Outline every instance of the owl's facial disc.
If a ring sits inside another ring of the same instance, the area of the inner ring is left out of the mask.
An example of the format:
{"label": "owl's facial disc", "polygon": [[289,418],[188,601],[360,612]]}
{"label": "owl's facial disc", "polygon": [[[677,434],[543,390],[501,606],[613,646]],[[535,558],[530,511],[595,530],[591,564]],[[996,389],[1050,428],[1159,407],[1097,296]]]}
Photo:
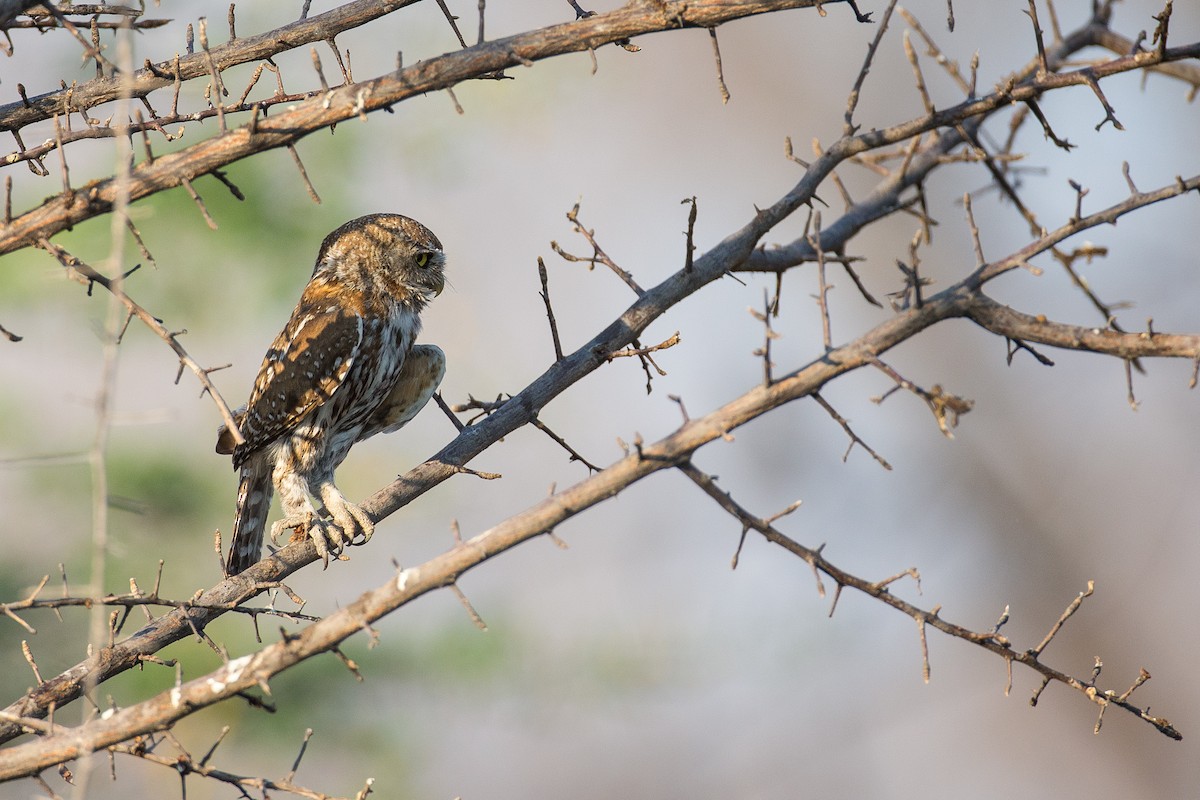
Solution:
{"label": "owl's facial disc", "polygon": [[417,268],[417,278],[420,285],[435,297],[441,294],[445,286],[444,268],[445,262],[444,254],[440,251],[434,251],[419,254],[416,260]]}

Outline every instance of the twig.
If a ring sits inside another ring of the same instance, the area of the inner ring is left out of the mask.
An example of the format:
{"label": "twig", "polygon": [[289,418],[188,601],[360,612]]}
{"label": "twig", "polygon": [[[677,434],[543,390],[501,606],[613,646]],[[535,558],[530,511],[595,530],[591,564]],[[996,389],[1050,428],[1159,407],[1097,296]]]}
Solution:
{"label": "twig", "polygon": [[[651,353],[667,349],[678,345],[681,341],[679,331],[675,331],[670,337],[656,345],[645,347],[634,347],[603,353],[604,360],[610,362],[620,357],[645,357]],[[660,369],[655,365],[659,375],[665,376],[666,372]]]}
{"label": "twig", "polygon": [[468,46],[463,36],[456,23],[457,18],[451,12],[446,3],[446,0],[437,0],[438,5],[451,27],[461,47],[465,50]]}
{"label": "twig", "polygon": [[207,69],[211,79],[212,95],[212,102],[217,112],[218,127],[222,134],[227,131],[223,98],[228,95],[209,47],[207,33],[207,21],[203,16],[200,20],[199,30],[201,47],[203,52]]}
{"label": "twig", "polygon": [[823,345],[826,352],[832,349],[832,341],[831,322],[828,304],[828,292],[832,287],[827,283],[825,266],[824,249],[821,244],[821,215],[819,211],[813,213],[811,220],[813,231],[808,237],[810,243],[815,253],[818,267],[818,293],[816,297],[821,319]]}
{"label": "twig", "polygon": [[583,236],[592,247],[594,252],[590,258],[575,256],[563,250],[556,242],[552,241],[551,246],[559,256],[568,261],[590,263],[593,267],[598,262],[608,267],[640,297],[645,293],[633,278],[631,274],[620,267],[608,256],[595,240],[593,232],[585,228],[579,220],[578,215],[580,206],[577,202],[566,216],[572,223],[576,232]]}
{"label": "twig", "polygon": [[1080,592],[1054,624],[1040,643],[1028,652],[1035,657],[1039,656],[1061,629],[1065,623],[1080,607],[1084,599],[1091,596],[1094,592],[1094,581],[1089,580],[1085,591]]}
{"label": "twig", "polygon": [[201,367],[187,352],[177,339],[180,334],[168,331],[162,323],[126,294],[121,287],[56,244],[43,240],[39,245],[87,285],[98,284],[105,288],[124,305],[128,312],[135,316],[170,346],[180,361],[181,366],[186,365],[197,377],[203,388],[211,397],[224,423],[233,434],[237,443],[244,441],[231,410],[208,376],[214,370]]}
{"label": "twig", "polygon": [[320,204],[321,200],[310,180],[298,153],[294,146],[289,145],[288,149],[303,181],[306,189],[310,197],[314,203]]}
{"label": "twig", "polygon": [[694,234],[695,224],[697,220],[697,204],[696,197],[693,196],[680,202],[683,204],[690,204],[690,209],[688,217],[688,225],[686,233],[686,244],[684,268],[685,273],[690,273],[693,268],[695,247],[694,240]]}
{"label": "twig", "polygon": [[217,224],[208,211],[202,199],[193,187],[191,181],[185,177],[181,177],[180,181],[183,186],[201,213],[208,227],[213,230],[218,230]]}
{"label": "twig", "polygon": [[534,417],[531,423],[568,452],[570,461],[578,461],[588,468],[592,472],[600,472],[601,468],[590,462],[581,455],[563,439],[542,422],[539,418]]}
{"label": "twig", "polygon": [[928,92],[915,50],[912,46],[909,35],[906,30],[903,36],[904,52],[914,74],[915,85],[922,100],[926,113],[930,115],[935,113],[936,109]]}
{"label": "twig", "polygon": [[772,304],[767,296],[766,290],[764,290],[764,308],[762,312],[752,308],[748,309],[752,316],[764,325],[764,342],[762,346],[754,351],[753,355],[761,357],[763,365],[763,385],[769,387],[773,381],[773,369],[774,365],[771,358],[771,345],[774,339],[779,338],[779,334],[774,331],[771,324]]}
{"label": "twig", "polygon": [[457,583],[452,583],[450,586],[451,591],[460,601],[475,627],[482,632],[487,632],[488,628],[485,622],[475,609],[469,600],[459,587]]}
{"label": "twig", "polygon": [[850,439],[850,444],[843,456],[842,462],[846,462],[855,444],[859,445],[865,450],[885,469],[889,471],[893,469],[889,463],[854,432],[849,425],[848,421],[844,418],[823,398],[819,392],[815,392],[811,395],[815,401],[824,408],[835,421],[839,424]]}
{"label": "twig", "polygon": [[708,31],[710,35],[716,67],[718,86],[723,104],[728,104],[731,97],[724,79],[722,60],[716,31],[716,27],[709,27]]}
{"label": "twig", "polygon": [[896,389],[904,389],[923,399],[933,414],[942,433],[948,438],[955,438],[952,429],[957,427],[959,417],[973,409],[974,401],[947,392],[939,385],[935,384],[932,388],[927,390],[905,378],[888,365],[878,359],[872,359],[871,364],[894,380],[896,385],[893,389],[881,396],[872,398],[873,402],[880,404]]}
{"label": "twig", "polygon": [[1037,49],[1040,68],[1040,72],[1042,75],[1046,74],[1050,71],[1044,43],[1043,32],[1039,25],[1035,0],[1028,0],[1028,9],[1027,14],[1031,19]]}
{"label": "twig", "polygon": [[559,363],[564,357],[556,321],[551,303],[549,292],[547,271],[543,259],[539,256],[537,260],[539,276],[542,288],[541,295],[543,299],[550,328],[555,355],[555,361]]}
{"label": "twig", "polygon": [[853,116],[860,96],[861,90],[882,39],[887,31],[891,16],[897,5],[897,0],[889,0],[881,21],[875,35],[869,47],[863,64],[859,71],[847,100],[847,105],[844,117],[843,136],[848,137],[854,135],[859,127],[853,123]]}
{"label": "twig", "polygon": [[[835,605],[843,587],[856,589],[911,617],[919,627],[922,648],[923,676],[928,680],[929,666],[925,627],[932,627],[946,634],[980,647],[1004,658],[1010,666],[1015,661],[1043,675],[1042,683],[1034,698],[1052,681],[1057,681],[1079,692],[1102,708],[1111,703],[1119,706],[1142,719],[1170,738],[1179,739],[1182,735],[1164,718],[1151,716],[1148,711],[1127,703],[1113,692],[1099,692],[1089,683],[1056,670],[1039,660],[1038,651],[1032,650],[1021,652],[1014,650],[1008,639],[994,630],[990,632],[977,632],[944,620],[939,614],[940,605],[927,611],[899,598],[886,588],[898,578],[915,575],[915,570],[906,570],[886,580],[872,583],[846,572],[829,562],[822,554],[823,547],[814,550],[799,544],[736,503],[728,493],[718,489],[714,479],[686,461],[678,468],[741,524],[744,532],[749,529],[756,530],[768,541],[779,546],[812,566],[815,574],[825,573],[836,582]],[[1057,631],[1078,605],[1078,598],[1059,621],[1051,635]]]}

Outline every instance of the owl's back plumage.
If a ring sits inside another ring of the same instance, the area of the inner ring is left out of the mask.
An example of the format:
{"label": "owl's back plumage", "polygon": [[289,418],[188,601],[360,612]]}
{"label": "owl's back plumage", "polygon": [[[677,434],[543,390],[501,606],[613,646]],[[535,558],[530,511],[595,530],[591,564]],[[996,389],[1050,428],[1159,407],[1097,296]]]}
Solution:
{"label": "owl's back plumage", "polygon": [[[440,243],[430,231],[412,219],[394,214],[374,214],[348,222],[331,233],[322,243],[313,274],[287,324],[267,352],[245,409],[236,416],[244,442],[235,446],[231,432],[224,430],[218,435],[217,452],[232,454],[234,467],[240,470],[238,505],[227,569],[233,575],[246,569],[259,558],[273,488],[279,492],[285,517],[272,528],[273,537],[286,528],[305,528],[323,557],[339,553],[344,545],[361,535],[364,541],[371,536],[373,521],[335,488],[332,475],[354,443],[377,433],[398,429],[415,415],[433,394],[444,372],[444,356],[437,347],[412,345],[420,329],[420,312],[444,286],[444,257]],[[319,516],[309,497],[319,498],[329,518]]]}

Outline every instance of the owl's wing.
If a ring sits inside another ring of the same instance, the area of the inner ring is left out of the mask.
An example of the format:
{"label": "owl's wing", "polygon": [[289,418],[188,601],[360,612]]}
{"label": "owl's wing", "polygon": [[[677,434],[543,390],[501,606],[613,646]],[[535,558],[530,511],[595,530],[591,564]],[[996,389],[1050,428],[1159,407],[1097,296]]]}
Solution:
{"label": "owl's wing", "polygon": [[412,420],[427,403],[439,386],[445,372],[445,354],[436,345],[413,345],[407,355],[394,387],[382,405],[371,415],[359,437],[359,442],[376,434],[394,432]]}
{"label": "owl's wing", "polygon": [[[236,442],[232,433],[226,425],[223,424],[218,427],[215,452],[224,455],[231,455],[234,451],[236,446]],[[245,415],[246,406],[244,405],[230,412],[240,432]]]}
{"label": "owl's wing", "polygon": [[313,409],[327,401],[340,387],[362,350],[365,323],[362,317],[334,304],[306,308],[302,303],[266,354],[244,414],[239,421],[245,443],[234,449],[234,467],[238,466],[253,452],[294,429]]}

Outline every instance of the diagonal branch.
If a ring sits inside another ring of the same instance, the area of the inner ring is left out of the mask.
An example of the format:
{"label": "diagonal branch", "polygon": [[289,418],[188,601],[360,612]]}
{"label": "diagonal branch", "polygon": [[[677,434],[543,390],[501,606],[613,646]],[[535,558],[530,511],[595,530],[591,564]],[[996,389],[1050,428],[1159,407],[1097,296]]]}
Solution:
{"label": "diagonal branch", "polygon": [[69,114],[83,111],[117,99],[126,90],[132,98],[144,98],[157,89],[172,85],[177,80],[185,81],[210,75],[209,57],[214,68],[221,71],[240,64],[268,59],[282,52],[327,40],[335,34],[367,24],[380,17],[415,3],[420,0],[358,0],[337,7],[323,14],[300,20],[256,36],[243,37],[211,49],[188,54],[177,61],[178,78],[174,59],[163,61],[135,71],[129,81],[119,75],[99,78],[56,91],[28,98],[28,102],[17,102],[0,105],[0,131],[9,131],[52,118],[56,114]]}
{"label": "diagonal branch", "polygon": [[192,358],[178,341],[179,332],[171,332],[155,317],[126,294],[123,288],[123,280],[117,281],[111,280],[54,243],[44,240],[38,244],[69,270],[79,275],[85,283],[90,284],[99,284],[112,293],[114,297],[124,305],[131,316],[135,316],[171,347],[179,360],[181,373],[185,366],[195,374],[204,391],[210,395],[225,425],[232,433],[237,444],[244,441],[230,408],[219,391],[209,377],[210,373],[219,368],[204,368]]}
{"label": "diagonal branch", "polygon": [[[116,744],[134,735],[163,729],[196,710],[269,683],[271,677],[306,659],[330,650],[374,621],[428,592],[454,584],[464,573],[503,552],[540,535],[651,474],[686,464],[696,450],[775,408],[814,393],[836,377],[869,364],[892,347],[946,318],[969,316],[980,298],[974,276],[931,297],[921,306],[896,315],[856,340],[837,348],[769,385],[760,385],[702,418],[688,420],[675,432],[654,443],[645,444],[613,465],[436,557],[363,594],[358,600],[304,630],[251,655],[231,661],[215,672],[77,729],[62,729],[39,740],[0,752],[0,780],[29,775],[84,753]],[[411,476],[428,468],[454,471],[450,465],[495,433],[530,415],[532,407],[519,395],[479,423],[469,427],[442,452],[363,504],[375,519],[392,512],[386,505],[422,488]],[[252,581],[317,560],[315,549],[308,540],[294,543],[239,576],[226,580],[198,600],[216,591],[256,593]],[[1079,681],[1042,665],[1033,653],[1017,653],[995,641],[995,636],[969,633],[980,645],[1074,687]],[[931,612],[911,607],[888,592],[878,592],[880,599],[920,618],[921,624],[954,629]],[[553,367],[521,395],[553,381],[556,372],[590,351],[587,345]],[[1176,733],[1168,722],[1130,706],[1132,710],[1167,734]],[[696,263],[696,274],[714,270],[722,265],[708,253]],[[20,717],[37,716],[35,708],[8,712]],[[153,623],[131,638],[152,634],[159,623]],[[641,297],[639,305],[663,289],[662,284]],[[1002,261],[1023,260],[1024,250]],[[95,659],[105,663],[110,647]],[[672,285],[682,272],[664,282]]]}
{"label": "diagonal branch", "polygon": [[1119,332],[1112,329],[1070,325],[1049,320],[1043,316],[1026,314],[999,303],[980,294],[974,301],[967,315],[973,321],[990,332],[1021,342],[1033,342],[1065,349],[1079,350],[1113,356],[1128,360],[1146,357],[1156,357],[1200,359],[1200,334],[1173,334],[1148,330],[1144,332]]}
{"label": "diagonal branch", "polygon": [[[308,134],[352,118],[388,108],[411,97],[449,88],[461,82],[558,55],[593,50],[609,42],[672,28],[710,28],[734,19],[786,9],[819,6],[823,0],[763,0],[733,4],[719,0],[671,1],[654,8],[632,3],[617,10],[481,44],[433,58],[377,78],[340,87],[268,119],[257,119],[187,148],[138,165],[127,182],[130,202],[176,186],[260,152],[292,145]],[[34,244],[38,239],[50,237],[82,221],[111,211],[116,191],[114,178],[91,183],[86,190],[53,198],[14,219],[0,233],[0,255]],[[395,4],[380,1],[350,5],[364,23]],[[173,82],[173,64],[162,63],[154,89]],[[18,115],[8,126],[14,129],[37,119],[36,115],[24,120],[15,104],[0,109],[0,120],[7,109]],[[206,60],[196,59],[192,77],[209,74]],[[230,65],[221,60],[221,47],[210,51],[218,70]],[[62,98],[54,98],[60,105],[33,106],[47,116],[60,107]],[[238,39],[228,47],[243,48],[262,36]],[[116,82],[108,93],[87,104],[94,105],[116,96]],[[268,57],[272,52],[264,43],[261,55],[246,55],[242,60]],[[323,28],[319,40],[327,39],[331,34]]]}
{"label": "diagonal branch", "polygon": [[[0,781],[30,775],[84,753],[117,744],[134,735],[163,729],[196,710],[268,683],[271,677],[306,659],[327,651],[372,622],[416,598],[454,583],[464,573],[493,557],[547,531],[645,477],[685,462],[697,448],[725,436],[733,429],[770,410],[812,392],[839,375],[868,363],[870,359],[941,319],[963,313],[966,295],[949,295],[881,325],[865,337],[836,350],[766,387],[760,386],[703,418],[692,420],[664,439],[641,447],[613,465],[492,528],[361,596],[358,600],[298,633],[246,657],[232,660],[211,675],[193,681],[75,729],[62,729],[39,740],[0,751]],[[227,591],[242,585],[246,597],[256,592],[250,582],[261,579],[267,570],[317,560],[311,541],[293,543],[244,573],[215,587]],[[524,403],[511,402],[459,436],[459,442],[485,426],[498,427]],[[97,654],[96,662],[108,663],[110,647]],[[376,497],[363,506],[375,517]],[[36,708],[31,708],[17,716],[36,716]],[[165,627],[153,622],[142,631]],[[406,475],[396,484],[410,485]],[[198,600],[209,603],[209,591]]]}
{"label": "diagonal branch", "polygon": [[[822,555],[823,547],[814,549],[803,546],[774,527],[770,522],[750,513],[717,486],[715,480],[688,462],[680,466],[680,470],[742,525],[744,530],[751,529],[758,531],[763,537],[809,564],[817,575],[818,593],[825,595],[818,573],[824,573],[836,582],[839,594],[842,587],[850,587],[907,615],[918,623],[921,634],[925,680],[929,681],[928,649],[925,642],[924,629],[928,625],[948,635],[976,645],[1009,661],[1022,664],[1043,676],[1042,690],[1051,681],[1057,681],[1079,692],[1103,709],[1112,703],[1148,722],[1169,738],[1180,740],[1182,736],[1167,719],[1150,715],[1148,711],[1127,702],[1127,698],[1139,683],[1119,697],[1114,691],[1099,692],[1092,682],[1086,682],[1051,667],[1040,660],[1040,652],[1078,606],[1081,594],[1038,647],[1024,651],[1015,651],[1006,637],[1000,635],[997,628],[990,632],[977,632],[941,618],[938,606],[931,610],[923,609],[900,598],[889,590],[890,580],[869,582],[834,565]],[[912,574],[911,569],[896,577]]]}
{"label": "diagonal branch", "polygon": [[[757,387],[703,418],[690,420],[674,434],[656,443],[640,447],[634,454],[473,540],[463,553],[459,548],[420,567],[420,594],[446,584],[489,557],[536,536],[654,472],[685,462],[694,451],[778,406],[816,392],[836,377],[876,361],[883,352],[946,318],[969,317],[981,302],[977,284],[987,276],[973,276],[927,299],[923,305],[890,318],[856,340],[835,349],[768,386]],[[551,400],[604,363],[595,353],[625,347],[668,309],[745,258],[764,231],[764,212],[758,213],[750,223],[695,261],[692,271],[680,270],[647,292],[617,319],[582,347],[555,364],[521,392],[478,423],[468,426],[438,453],[365,501],[362,508],[376,521],[388,516],[463,469],[465,464],[496,441],[531,421]],[[222,581],[195,598],[203,608],[174,609],[131,636],[37,687],[4,710],[17,717],[38,717],[77,698],[86,680],[100,682],[141,662],[140,658],[201,629],[224,612],[222,606],[243,602],[318,558],[310,541],[289,544],[240,575]],[[1033,255],[1025,248],[990,265],[998,275]],[[0,723],[0,742],[20,734],[19,725]],[[1083,219],[1097,226],[1108,221],[1104,211]],[[1200,185],[1200,176],[1174,185],[1178,189]],[[1122,216],[1139,206],[1121,203]],[[1158,193],[1142,193],[1143,206]]]}
{"label": "diagonal branch", "polygon": [[[130,200],[138,200],[267,149],[290,146],[308,134],[356,116],[387,108],[415,95],[448,88],[459,82],[561,54],[590,50],[607,43],[668,28],[712,27],[733,19],[771,11],[820,5],[816,0],[763,0],[732,5],[716,0],[665,2],[655,11],[634,4],[610,12],[482,44],[424,61],[395,73],[339,88],[272,118],[226,132],[191,147],[137,166],[129,182]],[[974,99],[898,126],[839,140],[830,154],[838,161],[874,148],[905,141],[921,132],[957,124],[968,118],[983,116],[1017,102],[1029,102],[1047,91],[1068,86],[1084,85],[1107,76],[1200,56],[1200,44],[1136,53],[1069,73],[1014,77],[987,97]],[[57,197],[14,219],[0,234],[0,256],[110,210],[116,192],[113,178],[92,183],[85,191]],[[1062,43],[1064,54],[1093,43],[1085,30]]]}

